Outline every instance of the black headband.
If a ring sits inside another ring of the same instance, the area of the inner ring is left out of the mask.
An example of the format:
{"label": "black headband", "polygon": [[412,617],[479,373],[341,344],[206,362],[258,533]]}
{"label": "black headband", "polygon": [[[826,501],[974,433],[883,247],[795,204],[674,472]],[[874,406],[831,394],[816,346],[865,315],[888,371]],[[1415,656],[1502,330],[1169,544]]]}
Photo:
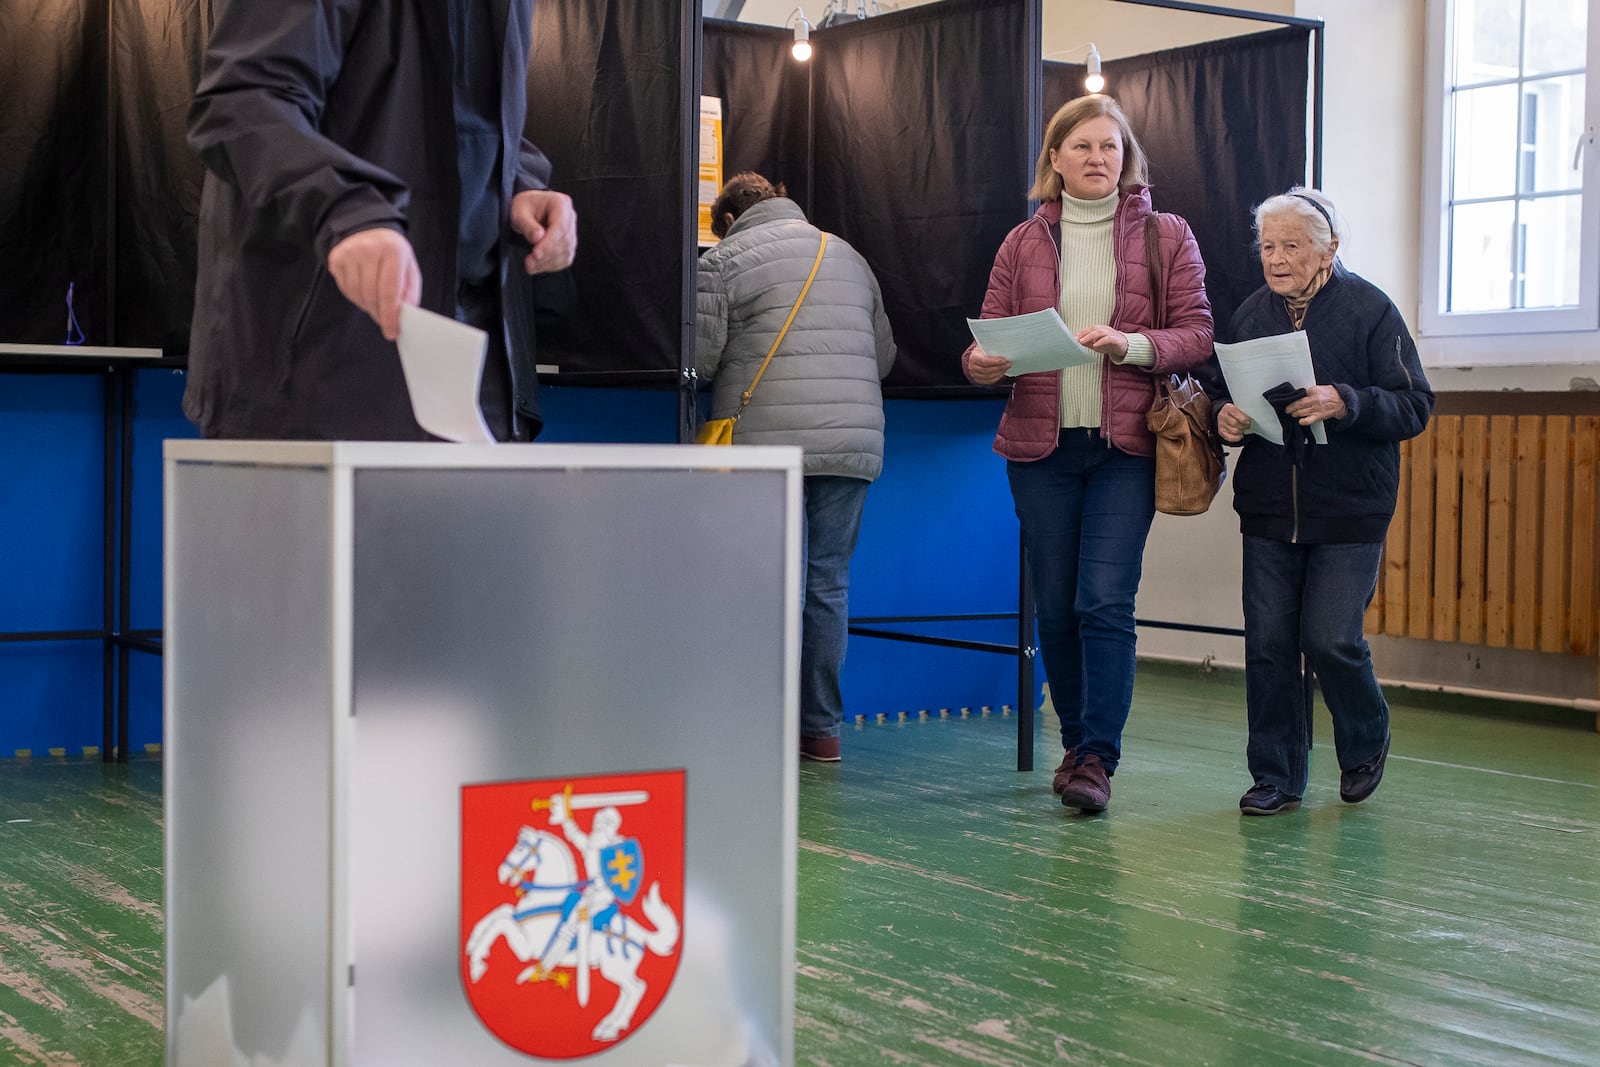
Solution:
{"label": "black headband", "polygon": [[1328,210],[1317,200],[1303,193],[1291,193],[1290,195],[1303,200],[1312,205],[1325,220],[1330,230],[1330,235],[1337,239],[1337,233]]}

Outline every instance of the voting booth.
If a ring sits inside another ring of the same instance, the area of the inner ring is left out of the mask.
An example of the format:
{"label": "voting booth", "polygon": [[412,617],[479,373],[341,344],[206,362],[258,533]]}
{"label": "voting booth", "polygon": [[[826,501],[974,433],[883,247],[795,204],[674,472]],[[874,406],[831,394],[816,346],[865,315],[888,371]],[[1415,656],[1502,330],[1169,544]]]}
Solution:
{"label": "voting booth", "polygon": [[792,1062],[801,483],[798,448],[172,442],[165,449],[167,1020],[168,1065],[492,1065],[580,1059],[591,1065],[760,1065]]}

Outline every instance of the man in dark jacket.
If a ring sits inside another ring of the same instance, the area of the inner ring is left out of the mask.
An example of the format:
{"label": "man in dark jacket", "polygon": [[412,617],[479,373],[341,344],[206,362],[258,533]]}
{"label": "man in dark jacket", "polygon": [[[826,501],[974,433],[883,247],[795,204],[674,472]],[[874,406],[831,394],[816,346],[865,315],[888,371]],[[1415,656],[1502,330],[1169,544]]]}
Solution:
{"label": "man in dark jacket", "polygon": [[548,189],[549,164],[522,136],[532,0],[280,0],[270,3],[221,2],[189,121],[189,138],[207,167],[200,214],[199,269],[184,410],[207,437],[426,440],[413,417],[396,348],[401,304],[416,304],[487,330],[491,343],[480,396],[487,423],[501,439],[530,439],[539,429],[528,275],[567,267],[576,249],[576,218],[569,198]]}

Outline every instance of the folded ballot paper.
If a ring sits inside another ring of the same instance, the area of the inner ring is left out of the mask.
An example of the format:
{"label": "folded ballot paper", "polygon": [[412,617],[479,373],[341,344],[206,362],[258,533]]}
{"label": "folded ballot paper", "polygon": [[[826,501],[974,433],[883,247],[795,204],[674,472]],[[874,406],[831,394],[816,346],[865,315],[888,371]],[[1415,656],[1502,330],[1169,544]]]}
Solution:
{"label": "folded ballot paper", "polygon": [[483,419],[478,397],[488,338],[483,331],[430,311],[411,305],[402,306],[398,348],[415,418],[424,430],[444,440],[455,442],[491,442],[495,440]]}
{"label": "folded ballot paper", "polygon": [[1010,359],[1012,366],[1006,373],[1012,376],[1040,371],[1058,370],[1096,363],[1102,358],[1100,354],[1079,344],[1055,310],[1046,309],[1029,314],[1009,317],[967,320],[974,338],[986,354]]}

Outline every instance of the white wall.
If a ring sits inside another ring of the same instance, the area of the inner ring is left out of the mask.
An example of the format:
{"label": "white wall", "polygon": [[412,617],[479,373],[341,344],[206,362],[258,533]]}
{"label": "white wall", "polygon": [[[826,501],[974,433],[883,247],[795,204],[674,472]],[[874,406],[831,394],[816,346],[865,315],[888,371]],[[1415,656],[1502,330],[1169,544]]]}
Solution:
{"label": "white wall", "polygon": [[[1042,35],[1044,56],[1061,61],[1083,63],[1089,42],[1093,42],[1104,60],[1153,52],[1197,43],[1271,30],[1274,26],[1256,21],[1167,9],[1143,8],[1110,0],[1042,0]],[[1262,0],[1230,6],[1279,15],[1294,15],[1295,0]],[[1114,87],[1108,87],[1107,92],[1115,93]]]}
{"label": "white wall", "polygon": [[1323,187],[1343,213],[1351,230],[1350,242],[1339,251],[1347,266],[1389,294],[1415,333],[1417,308],[1423,123],[1424,0],[1303,0],[1295,5],[1297,16],[1324,19],[1326,58],[1324,121]]}

